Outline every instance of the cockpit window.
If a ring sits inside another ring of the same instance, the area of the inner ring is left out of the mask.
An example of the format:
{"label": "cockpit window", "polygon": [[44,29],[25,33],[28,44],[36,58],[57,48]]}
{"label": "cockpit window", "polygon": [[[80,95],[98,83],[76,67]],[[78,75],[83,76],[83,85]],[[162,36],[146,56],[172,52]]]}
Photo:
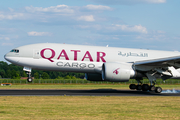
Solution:
{"label": "cockpit window", "polygon": [[12,52],[19,53],[19,50],[18,49],[14,49],[9,52]]}

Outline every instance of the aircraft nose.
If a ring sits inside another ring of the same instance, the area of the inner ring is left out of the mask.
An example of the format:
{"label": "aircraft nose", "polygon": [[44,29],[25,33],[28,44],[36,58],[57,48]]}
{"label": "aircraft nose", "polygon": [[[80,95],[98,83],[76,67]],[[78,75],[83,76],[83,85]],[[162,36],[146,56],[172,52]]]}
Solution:
{"label": "aircraft nose", "polygon": [[[19,53],[18,52],[13,50],[14,51],[8,52],[8,53],[4,55],[4,59],[8,61],[9,62],[14,63],[12,64],[17,64],[19,61]],[[18,49],[18,51],[19,51],[19,50]]]}
{"label": "aircraft nose", "polygon": [[10,62],[11,62],[11,59],[9,57],[11,56],[8,56],[8,53],[4,55],[4,59]]}
{"label": "aircraft nose", "polygon": [[7,54],[5,54],[4,57],[4,59],[8,61],[7,58]]}
{"label": "aircraft nose", "polygon": [[4,59],[12,63],[16,63],[17,61],[16,57],[12,56],[11,53],[8,53],[4,55]]}

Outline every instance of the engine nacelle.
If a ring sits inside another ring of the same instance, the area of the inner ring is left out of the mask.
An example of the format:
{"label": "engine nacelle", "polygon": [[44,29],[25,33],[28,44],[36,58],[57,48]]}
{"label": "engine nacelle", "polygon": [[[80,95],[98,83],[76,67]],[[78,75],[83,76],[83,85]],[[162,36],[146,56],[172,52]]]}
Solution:
{"label": "engine nacelle", "polygon": [[102,81],[102,75],[101,74],[91,73],[85,73],[85,76],[86,80],[93,81]]}
{"label": "engine nacelle", "polygon": [[132,65],[133,64],[127,63],[103,63],[102,70],[102,79],[106,81],[117,82],[125,82],[129,81],[129,79],[134,77],[136,74],[137,73],[133,70]]}

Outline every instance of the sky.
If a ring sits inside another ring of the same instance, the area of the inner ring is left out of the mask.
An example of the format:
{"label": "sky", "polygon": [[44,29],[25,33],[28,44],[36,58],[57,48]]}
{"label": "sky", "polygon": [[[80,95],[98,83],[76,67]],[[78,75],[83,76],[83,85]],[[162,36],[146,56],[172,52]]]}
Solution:
{"label": "sky", "polygon": [[2,0],[0,6],[0,61],[5,61],[4,56],[7,53],[12,49],[20,46],[37,43],[59,43],[83,45],[102,46],[116,47],[149,49],[171,51],[180,51],[180,6],[180,0],[27,0]]}

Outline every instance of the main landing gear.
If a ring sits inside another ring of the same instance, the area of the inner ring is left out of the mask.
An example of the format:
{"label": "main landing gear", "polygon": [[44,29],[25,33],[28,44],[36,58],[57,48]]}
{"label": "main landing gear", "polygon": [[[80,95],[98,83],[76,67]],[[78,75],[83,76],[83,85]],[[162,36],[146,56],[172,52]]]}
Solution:
{"label": "main landing gear", "polygon": [[150,72],[149,72],[145,73],[145,74],[148,79],[150,83],[150,85],[146,84],[142,84],[141,80],[143,80],[143,78],[142,77],[136,78],[136,80],[138,83],[138,85],[132,84],[130,84],[129,88],[133,90],[133,89],[145,91],[155,91],[157,93],[161,93],[162,92],[162,88],[160,87],[155,87],[156,78],[155,75],[157,73]]}
{"label": "main landing gear", "polygon": [[129,88],[132,90],[137,90],[142,91],[140,90],[145,91],[155,91],[157,93],[161,93],[162,92],[162,88],[160,87],[156,87],[153,85],[144,84],[140,85],[130,84]]}
{"label": "main landing gear", "polygon": [[28,75],[27,82],[32,82],[33,80],[33,78],[31,76],[31,72],[27,72]]}

